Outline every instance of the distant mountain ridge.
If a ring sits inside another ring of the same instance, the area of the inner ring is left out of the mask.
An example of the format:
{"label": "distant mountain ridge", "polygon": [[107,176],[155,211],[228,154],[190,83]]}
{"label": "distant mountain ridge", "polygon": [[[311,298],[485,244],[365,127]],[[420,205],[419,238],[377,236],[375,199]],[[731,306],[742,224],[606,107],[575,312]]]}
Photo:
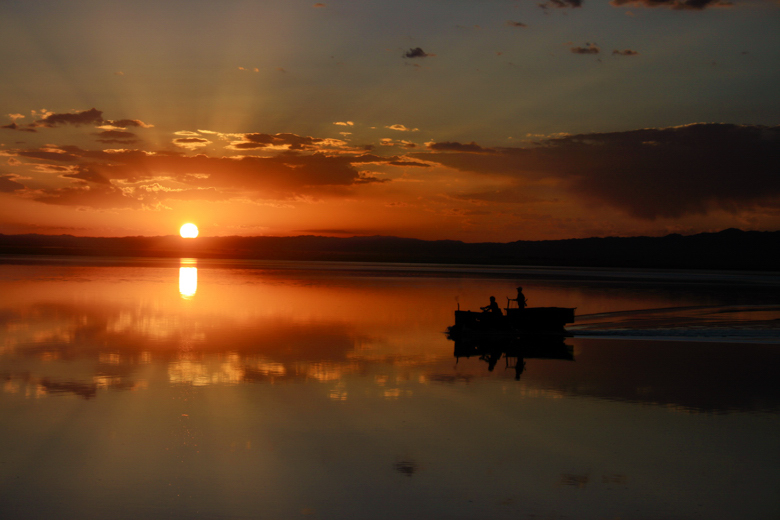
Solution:
{"label": "distant mountain ridge", "polygon": [[780,271],[780,231],[744,231],[732,228],[723,231],[685,236],[673,234],[662,237],[617,237],[530,241],[470,243],[451,240],[432,241],[388,236],[360,236],[345,238],[314,236],[267,237],[263,236],[247,237],[236,236],[183,239],[177,236],[135,237],[78,237],[70,235],[0,235],[0,255],[48,255],[172,257],[382,262],[466,264],[611,267],[762,270]]}

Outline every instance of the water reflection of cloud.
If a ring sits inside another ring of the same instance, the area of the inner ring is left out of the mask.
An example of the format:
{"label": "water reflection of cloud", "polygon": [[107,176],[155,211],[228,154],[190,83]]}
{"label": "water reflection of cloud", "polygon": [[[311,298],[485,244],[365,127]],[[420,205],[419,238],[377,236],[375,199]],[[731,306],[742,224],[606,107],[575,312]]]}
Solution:
{"label": "water reflection of cloud", "polygon": [[[237,323],[228,316],[198,316],[189,319],[183,314],[169,313],[152,305],[129,305],[98,303],[33,304],[23,310],[20,320],[25,326],[16,328],[6,327],[4,343],[15,347],[13,352],[6,349],[5,354],[16,358],[45,362],[68,360],[95,360],[93,381],[73,383],[49,380],[37,394],[44,395],[68,392],[91,397],[97,389],[132,387],[132,375],[140,365],[166,362],[169,383],[198,386],[247,382],[274,382],[292,379],[326,382],[339,381],[347,374],[359,372],[365,364],[352,358],[356,344],[365,345],[371,340],[356,333],[349,323],[318,322],[304,323],[279,317],[272,319],[262,317],[251,323]],[[39,380],[54,365],[39,365],[32,368],[32,373],[40,373]]]}
{"label": "water reflection of cloud", "polygon": [[339,380],[345,375],[349,373],[353,373],[357,371],[358,367],[358,363],[334,363],[316,362],[297,366],[297,372],[305,375],[306,378],[322,382]]}
{"label": "water reflection of cloud", "polygon": [[170,384],[190,384],[194,386],[203,386],[217,384],[238,384],[244,380],[244,369],[240,357],[236,355],[232,355],[225,360],[211,360],[205,361],[185,360],[173,361],[168,364],[168,373]]}
{"label": "water reflection of cloud", "polygon": [[[503,361],[492,373],[480,362],[454,364],[452,345],[441,332],[451,319],[451,298],[439,295],[455,285],[474,284],[473,293],[486,294],[485,280],[435,282],[423,278],[403,286],[403,278],[339,278],[324,281],[318,273],[292,280],[281,274],[270,277],[258,271],[204,269],[197,298],[184,302],[174,289],[178,266],[165,269],[148,268],[139,273],[124,271],[119,282],[115,270],[84,270],[64,280],[48,273],[43,281],[26,282],[27,270],[0,287],[4,295],[12,295],[0,310],[0,377],[5,392],[35,395],[81,395],[95,391],[143,388],[149,364],[164,368],[153,372],[167,384],[201,385],[272,384],[291,382],[321,384],[322,397],[335,401],[359,399],[394,400],[417,394],[422,385],[479,384],[486,379],[512,379],[514,371],[503,371]],[[769,348],[738,346],[756,366],[743,370],[733,370],[734,347],[666,346],[656,343],[632,343],[630,348],[618,340],[585,343],[575,341],[575,364],[532,360],[519,383],[506,381],[518,397],[553,399],[572,396],[650,403],[674,410],[725,411],[780,408],[780,391],[765,384],[773,378],[768,369],[779,360]],[[597,311],[624,300],[626,309],[658,303],[637,292],[621,299],[609,294],[594,304],[589,297],[602,289],[594,288],[583,297]],[[554,288],[545,293],[537,286],[539,304],[566,302],[577,290]],[[735,321],[745,319],[745,307],[730,306],[718,315]],[[771,320],[763,307],[749,314]],[[653,293],[653,297],[666,302],[670,297]],[[13,373],[2,367],[14,366]]]}
{"label": "water reflection of cloud", "polygon": [[133,381],[116,375],[95,375],[89,380],[59,379],[50,376],[38,377],[26,373],[5,373],[2,388],[2,393],[20,395],[26,398],[40,398],[52,395],[71,395],[88,399],[94,398],[99,390],[135,390],[149,388],[146,380]]}
{"label": "water reflection of cloud", "polygon": [[335,387],[330,389],[328,396],[330,400],[335,401],[345,401],[348,399],[349,393],[346,388],[346,386],[343,382],[339,382]]}

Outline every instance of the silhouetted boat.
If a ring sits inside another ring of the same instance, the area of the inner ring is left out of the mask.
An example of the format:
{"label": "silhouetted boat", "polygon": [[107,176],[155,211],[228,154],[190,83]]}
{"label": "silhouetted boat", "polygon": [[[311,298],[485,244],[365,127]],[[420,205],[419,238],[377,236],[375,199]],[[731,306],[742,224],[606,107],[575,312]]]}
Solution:
{"label": "silhouetted boat", "polygon": [[448,328],[448,334],[452,337],[467,337],[471,335],[482,335],[487,334],[498,335],[541,334],[564,335],[571,335],[565,328],[565,324],[574,323],[574,308],[542,307],[528,307],[524,308],[506,308],[506,314],[455,310],[455,324]]}

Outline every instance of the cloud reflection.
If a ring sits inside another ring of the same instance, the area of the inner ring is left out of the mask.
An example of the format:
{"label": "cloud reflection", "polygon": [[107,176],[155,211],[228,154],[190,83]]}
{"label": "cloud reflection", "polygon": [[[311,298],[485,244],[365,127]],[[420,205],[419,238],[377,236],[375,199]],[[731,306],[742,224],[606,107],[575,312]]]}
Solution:
{"label": "cloud reflection", "polygon": [[[441,332],[451,319],[453,285],[458,284],[466,306],[486,292],[487,279],[467,280],[329,275],[265,270],[212,269],[198,299],[186,300],[196,293],[197,268],[182,261],[180,265],[163,268],[67,268],[68,278],[51,279],[50,266],[7,267],[0,286],[0,370],[0,392],[27,398],[66,394],[91,399],[103,391],[157,389],[160,384],[197,386],[292,383],[319,384],[323,397],[335,402],[367,398],[389,402],[414,397],[427,385],[474,384],[484,378],[511,379],[517,372],[501,358],[492,373],[482,359],[464,357]],[[633,341],[630,349],[620,340],[573,338],[577,363],[562,363],[557,359],[531,359],[520,383],[511,387],[520,398],[583,396],[705,411],[776,410],[780,397],[770,368],[777,365],[777,352],[762,345],[689,343]],[[582,286],[579,293],[536,284],[534,292],[539,303],[564,302],[569,292],[590,305],[583,308],[661,308],[670,297],[639,298],[633,286],[623,301],[618,293],[602,303],[601,289]],[[170,282],[179,267],[181,292],[177,296]],[[86,295],[74,301],[74,292]]]}

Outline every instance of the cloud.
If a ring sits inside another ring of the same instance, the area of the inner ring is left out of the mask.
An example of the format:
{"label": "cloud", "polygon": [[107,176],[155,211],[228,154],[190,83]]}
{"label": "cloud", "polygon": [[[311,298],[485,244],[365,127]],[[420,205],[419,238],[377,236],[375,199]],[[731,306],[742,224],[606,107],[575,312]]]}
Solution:
{"label": "cloud", "polygon": [[352,126],[355,124],[351,121],[346,121],[342,122],[336,122],[332,123],[335,125],[342,126]]}
{"label": "cloud", "polygon": [[174,139],[175,144],[176,143],[209,143],[210,141],[206,139],[197,137],[188,137],[184,138],[180,138]]}
{"label": "cloud", "polygon": [[[212,200],[223,200],[234,198],[289,200],[304,197],[338,194],[340,190],[359,185],[389,181],[358,170],[355,165],[370,163],[386,164],[402,160],[397,157],[381,157],[370,154],[348,155],[327,155],[320,152],[304,155],[299,152],[283,151],[272,157],[213,157],[206,155],[187,156],[173,152],[146,152],[139,150],[88,151],[74,146],[48,147],[39,149],[15,151],[17,156],[35,160],[68,164],[68,168],[57,167],[63,178],[71,179],[79,184],[60,189],[42,190],[36,200],[50,204],[83,205],[97,208],[116,207],[146,207],[151,204],[149,196],[137,191],[134,185],[156,183],[170,190],[159,190],[153,202],[159,204],[170,198],[185,199],[191,195]],[[181,139],[196,142],[199,138],[186,137]],[[88,193],[87,185],[96,189],[96,193]],[[416,161],[407,166],[420,166]],[[43,167],[53,167],[48,164],[39,164]]]}
{"label": "cloud", "polygon": [[70,165],[66,166],[54,164],[45,164],[39,163],[34,165],[34,170],[37,172],[49,173],[56,174],[73,173],[77,172],[79,167],[76,165]]}
{"label": "cloud", "polygon": [[53,127],[65,125],[72,125],[76,126],[87,125],[92,125],[97,126],[104,123],[102,115],[102,111],[94,108],[78,112],[66,113],[53,113],[35,122],[37,126]]}
{"label": "cloud", "polygon": [[417,147],[416,143],[406,140],[395,140],[391,138],[381,138],[379,142],[381,146],[390,147],[394,147],[396,146],[408,149],[413,149]]}
{"label": "cloud", "polygon": [[143,202],[120,189],[112,186],[81,185],[49,190],[40,190],[32,199],[47,204],[56,205],[89,207],[97,209],[119,209],[132,208],[139,209],[145,206]]}
{"label": "cloud", "polygon": [[35,133],[36,131],[33,126],[33,123],[25,126],[18,125],[15,120],[10,123],[6,125],[0,126],[0,129],[4,129]]}
{"label": "cloud", "polygon": [[613,50],[612,54],[614,55],[631,56],[635,56],[640,54],[638,53],[640,52],[629,49],[624,49],[626,50]]}
{"label": "cloud", "polygon": [[386,163],[394,166],[411,167],[431,167],[431,164],[416,161],[402,160],[396,160]]}
{"label": "cloud", "polygon": [[641,6],[650,8],[655,7],[666,7],[675,10],[703,10],[709,7],[732,7],[733,3],[728,1],[720,0],[611,0],[610,4],[616,7],[620,7],[626,5]]}
{"label": "cloud", "polygon": [[403,57],[411,59],[416,58],[423,58],[428,57],[433,55],[426,53],[420,46],[415,48],[411,48],[403,54]]}
{"label": "cloud", "polygon": [[420,130],[417,128],[409,128],[404,125],[400,124],[394,124],[392,125],[384,127],[393,130],[405,132],[416,132]]}
{"label": "cloud", "polygon": [[65,162],[74,162],[80,159],[79,157],[68,152],[60,147],[48,147],[29,150],[20,150],[16,152],[16,155],[20,157],[50,161]]}
{"label": "cloud", "polygon": [[780,153],[780,126],[768,127],[756,125],[714,124],[701,123],[677,127],[645,129],[621,132],[582,134],[541,140],[534,147],[486,149],[474,144],[432,143],[427,147],[439,153],[416,153],[411,156],[461,170],[482,174],[498,175],[517,180],[555,180],[575,196],[600,204],[606,204],[641,219],[702,214],[715,210],[736,212],[758,206],[778,207],[780,203]]}
{"label": "cloud", "polygon": [[505,23],[509,26],[519,28],[524,28],[528,26],[524,23],[519,22],[515,21],[508,21]]}
{"label": "cloud", "polygon": [[430,143],[426,143],[427,148],[434,151],[450,151],[474,153],[480,153],[493,152],[492,149],[482,147],[473,142],[466,144],[455,142],[442,142],[440,143],[432,142]]}
{"label": "cloud", "polygon": [[571,52],[577,54],[581,54],[585,55],[596,54],[600,53],[600,48],[596,44],[586,43],[584,47],[574,47],[570,48]]}
{"label": "cloud", "polygon": [[139,140],[135,133],[117,130],[106,130],[96,134],[100,137],[96,140],[105,143],[111,143],[128,144],[136,142]]}
{"label": "cloud", "polygon": [[325,8],[326,6],[326,4],[317,2],[319,3],[317,3],[313,4],[313,7],[318,8]]}
{"label": "cloud", "polygon": [[190,150],[195,150],[206,146],[212,142],[207,139],[199,137],[183,137],[181,138],[176,138],[172,141],[174,145]]}
{"label": "cloud", "polygon": [[583,0],[551,0],[537,5],[542,9],[555,8],[561,9],[568,8],[578,8],[582,7]]}
{"label": "cloud", "polygon": [[11,174],[6,174],[4,175],[0,175],[0,193],[8,193],[19,190],[26,188],[23,184],[16,182],[18,176]]}
{"label": "cloud", "polygon": [[123,119],[119,120],[111,120],[106,122],[116,127],[125,128],[130,127],[151,128],[155,125],[148,124],[136,119]]}
{"label": "cloud", "polygon": [[74,170],[68,170],[72,173],[66,173],[62,175],[63,178],[67,178],[100,184],[109,185],[112,183],[108,179],[95,170],[87,166],[76,167]]}
{"label": "cloud", "polygon": [[241,140],[231,142],[227,149],[233,150],[272,149],[285,149],[293,151],[313,151],[322,150],[330,148],[341,148],[346,146],[347,142],[338,139],[316,138],[308,136],[299,136],[295,134],[287,133],[270,134],[260,133],[248,133],[246,134],[240,134]]}
{"label": "cloud", "polygon": [[[98,127],[109,125],[107,129],[113,129],[131,127],[150,128],[154,126],[137,119],[104,120],[102,110],[92,109],[67,113],[57,113],[41,111],[42,118],[20,127],[15,120],[24,117],[22,114],[8,114],[14,120],[11,124],[0,127],[0,128],[30,132],[36,132],[36,128],[44,127],[47,128],[54,128],[69,125],[78,127],[86,125]],[[33,111],[34,116],[37,113]]]}

